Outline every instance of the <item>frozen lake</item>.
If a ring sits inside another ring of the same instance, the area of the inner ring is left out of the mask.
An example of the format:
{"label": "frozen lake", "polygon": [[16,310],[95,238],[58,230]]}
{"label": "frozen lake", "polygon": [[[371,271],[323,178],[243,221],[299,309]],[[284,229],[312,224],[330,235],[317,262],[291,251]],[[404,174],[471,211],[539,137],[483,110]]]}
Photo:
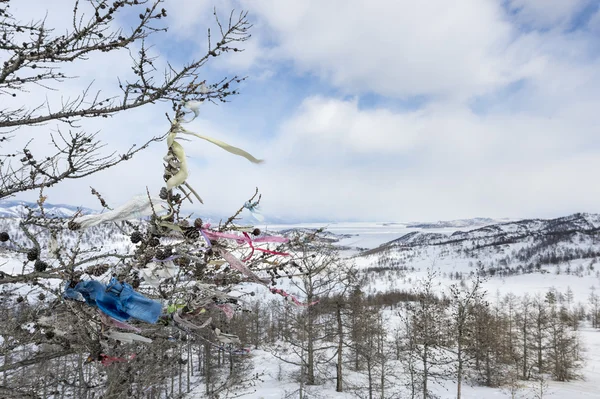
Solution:
{"label": "frozen lake", "polygon": [[339,235],[351,235],[351,237],[341,239],[338,244],[345,247],[364,248],[370,249],[403,236],[406,234],[416,231],[431,233],[441,233],[450,234],[456,231],[462,231],[474,229],[483,226],[487,224],[474,225],[463,227],[429,228],[422,228],[410,227],[411,223],[362,222],[361,222],[356,222],[352,223],[316,223],[284,224],[270,225],[266,227],[271,230],[281,230],[295,228],[305,228],[314,229],[323,228],[332,233]]}

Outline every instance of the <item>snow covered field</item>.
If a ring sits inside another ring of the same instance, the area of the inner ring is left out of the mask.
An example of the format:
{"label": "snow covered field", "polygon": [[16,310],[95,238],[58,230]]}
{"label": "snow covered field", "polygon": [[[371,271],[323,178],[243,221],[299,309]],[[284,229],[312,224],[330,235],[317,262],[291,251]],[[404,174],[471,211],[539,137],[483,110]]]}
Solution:
{"label": "snow covered field", "polygon": [[[588,268],[590,261],[582,258],[559,266],[561,274],[557,274],[557,266],[543,266],[539,272],[501,277],[488,277],[484,284],[489,300],[510,293],[520,296],[527,294],[531,296],[543,295],[551,289],[566,296],[567,291],[572,291],[571,307],[580,303],[586,306],[592,287],[600,289],[600,280],[595,272]],[[439,290],[457,281],[449,278],[450,273],[463,273],[467,280],[476,259],[441,248],[429,247],[408,253],[391,251],[385,255],[415,269],[399,272],[384,272],[372,277],[368,287],[369,292],[386,291],[393,289],[410,289],[418,279],[425,277],[429,268],[436,271]],[[586,322],[579,330],[585,361],[581,374],[581,380],[564,383],[549,381],[544,397],[573,399],[600,398],[600,331],[592,329]],[[373,248],[414,231],[450,234],[455,231],[472,229],[474,226],[430,229],[411,228],[404,224],[364,223],[338,223],[325,226],[332,233],[350,236],[340,240],[338,245],[365,248]],[[252,353],[255,366],[263,381],[250,397],[263,398],[274,398],[297,397],[298,384],[289,380],[294,367],[280,361],[265,351],[257,350]],[[520,381],[513,397],[507,388],[496,389],[481,387],[463,386],[463,398],[469,399],[492,398],[536,398],[537,382],[527,383]],[[330,371],[333,378],[322,385],[308,388],[308,397],[323,398],[348,398],[357,396],[349,392],[335,393],[334,369]],[[455,382],[449,381],[435,388],[435,393],[441,398],[455,398]],[[380,253],[365,257],[357,257],[353,260],[359,268],[373,267],[384,254]],[[479,257],[487,262],[496,262],[514,249],[521,248],[523,244],[515,244],[498,253],[491,253]],[[277,226],[277,229],[298,227],[309,228],[325,227],[318,224],[305,224],[300,226]],[[349,374],[346,383],[350,386],[360,381],[361,376]],[[579,275],[565,273],[565,269],[575,270],[580,266],[585,271]],[[578,243],[573,245],[585,246],[590,243]],[[350,251],[345,255],[354,255],[357,251]]]}
{"label": "snow covered field", "polygon": [[[344,256],[352,256],[352,260],[360,270],[378,265],[384,260],[393,263],[393,268],[379,272],[369,272],[370,278],[366,289],[368,293],[383,292],[395,289],[409,290],[417,280],[426,277],[429,268],[436,271],[439,291],[456,282],[449,274],[461,273],[467,281],[479,259],[487,265],[499,263],[513,252],[526,247],[523,242],[508,244],[498,249],[483,249],[475,254],[444,246],[425,246],[408,250],[393,249],[361,257],[356,248],[373,248],[412,232],[451,234],[456,231],[466,231],[479,226],[465,226],[434,228],[418,228],[403,224],[375,223],[349,223],[314,224],[268,226],[270,230],[281,230],[291,228],[317,228],[326,227],[329,232],[342,236],[338,245],[355,249],[343,251]],[[600,279],[596,271],[590,268],[591,259],[574,259],[567,264],[553,265],[543,265],[540,270],[533,273],[518,273],[514,275],[488,277],[484,283],[490,301],[494,301],[497,295],[512,293],[516,295],[543,295],[551,289],[564,295],[569,291],[573,292],[570,306],[586,305],[593,286],[600,292]],[[585,363],[581,371],[582,379],[566,383],[548,381],[548,392],[544,397],[573,399],[600,398],[600,331],[592,329],[586,322],[579,331],[584,350]],[[249,355],[260,378],[253,392],[245,396],[253,398],[297,398],[298,383],[293,379],[298,367],[284,363],[262,348],[254,351]],[[351,387],[363,384],[365,376],[347,371],[345,382],[348,392],[340,393],[335,392],[335,371],[332,367],[326,374],[331,376],[320,385],[306,388],[307,398],[354,398],[358,396],[351,392]],[[464,385],[463,398],[471,399],[488,398],[512,398],[507,388],[497,389]],[[434,385],[434,392],[441,398],[455,398],[455,382],[448,381],[440,385]],[[515,398],[535,398],[535,382],[527,383],[521,382]],[[0,269],[11,274],[17,274],[23,266],[22,260],[7,259]],[[594,244],[584,240],[576,240],[556,246],[561,250],[565,248],[585,248]],[[122,251],[130,244],[126,237],[109,244],[108,248]],[[203,386],[199,385],[188,397],[192,398],[203,398]],[[394,322],[396,316],[390,311],[389,322]],[[516,266],[516,262],[507,264],[507,268]],[[401,390],[398,396],[389,397],[404,397]],[[265,289],[264,296],[271,295]]]}

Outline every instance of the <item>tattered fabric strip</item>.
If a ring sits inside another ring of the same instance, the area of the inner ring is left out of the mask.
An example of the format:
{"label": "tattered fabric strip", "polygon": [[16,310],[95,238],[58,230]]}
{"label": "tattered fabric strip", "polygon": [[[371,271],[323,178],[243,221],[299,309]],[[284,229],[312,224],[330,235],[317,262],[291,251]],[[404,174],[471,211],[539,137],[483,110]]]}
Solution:
{"label": "tattered fabric strip", "polygon": [[173,152],[176,158],[180,161],[179,168],[176,174],[170,177],[167,181],[167,189],[169,190],[175,187],[179,186],[185,182],[189,174],[188,172],[187,163],[185,152],[182,146],[177,142],[173,141],[170,146],[171,151]]}
{"label": "tattered fabric strip", "polygon": [[264,222],[264,216],[259,212],[259,208],[257,203],[254,203],[254,204],[249,201],[244,204],[244,208],[250,211],[252,216],[258,221],[260,222]]}
{"label": "tattered fabric strip", "polygon": [[197,329],[197,330],[205,328],[211,323],[212,319],[212,318],[209,317],[202,325],[198,326],[182,318],[179,313],[181,311],[178,311],[173,313],[173,320],[180,325],[190,329]]}
{"label": "tattered fabric strip", "polygon": [[218,341],[224,344],[241,344],[241,342],[238,336],[237,335],[225,333],[221,332],[219,328],[214,328],[214,332],[216,336]]}
{"label": "tattered fabric strip", "polygon": [[162,305],[161,303],[148,298],[134,290],[132,286],[124,282],[122,283],[113,277],[108,285],[102,283],[94,280],[82,281],[76,284],[74,288],[70,288],[68,282],[63,295],[67,298],[79,300],[83,299],[90,306],[98,308],[107,315],[119,321],[126,322],[129,318],[133,318],[151,323],[156,323],[162,310]]}
{"label": "tattered fabric strip", "polygon": [[189,131],[182,127],[180,127],[180,132],[191,135],[207,141],[218,146],[226,151],[239,156],[243,157],[253,163],[259,164],[264,162],[264,160],[258,159],[242,149],[230,145],[222,141],[206,136],[202,135]]}
{"label": "tattered fabric strip", "polygon": [[273,250],[256,247],[252,243],[285,243],[290,240],[284,237],[268,236],[262,237],[252,240],[247,232],[243,232],[243,236],[231,233],[224,233],[212,231],[205,229],[199,229],[208,244],[212,246],[209,240],[224,239],[234,240],[239,244],[243,244],[245,243],[249,245],[251,249],[251,253],[241,261],[245,262],[251,259],[255,250],[275,255],[289,256],[289,253],[275,251]]}
{"label": "tattered fabric strip", "polygon": [[200,335],[197,332],[193,331],[188,332],[193,335],[197,338],[220,350],[233,355],[240,354],[239,352],[240,350],[246,352],[242,354],[246,354],[250,352],[250,350],[245,348],[237,349],[229,349],[224,346],[220,345],[218,345]]}
{"label": "tattered fabric strip", "polygon": [[142,218],[143,217],[153,215],[152,207],[163,202],[161,199],[157,198],[150,199],[146,196],[139,195],[133,198],[125,204],[113,210],[100,214],[79,216],[72,221],[81,227],[79,228],[88,228],[102,223],[109,222]]}
{"label": "tattered fabric strip", "polygon": [[240,244],[242,244],[247,241],[241,236],[236,234],[230,233],[224,233],[211,231],[206,229],[202,229],[201,232],[205,234],[202,234],[207,237],[209,240],[226,239],[234,240],[238,242]]}
{"label": "tattered fabric strip", "polygon": [[100,318],[103,324],[110,327],[115,327],[140,333],[142,330],[136,327],[124,322],[119,321],[107,315],[99,309]]}
{"label": "tattered fabric strip", "polygon": [[220,247],[218,250],[223,258],[227,261],[232,268],[240,272],[244,275],[248,277],[253,281],[262,284],[266,284],[269,280],[262,279],[249,269],[245,264],[230,253]]}
{"label": "tattered fabric strip", "polygon": [[199,230],[205,241],[208,248],[211,248],[212,246],[211,240],[209,238],[201,228],[200,230]]}
{"label": "tattered fabric strip", "polygon": [[136,334],[130,333],[126,333],[113,331],[109,331],[106,335],[108,338],[120,341],[124,343],[132,343],[136,341],[148,343],[152,343],[152,340],[148,338]]}
{"label": "tattered fabric strip", "polygon": [[215,304],[214,306],[222,311],[225,315],[228,321],[232,319],[234,315],[234,311],[233,307],[229,304]]}
{"label": "tattered fabric strip", "polygon": [[255,251],[256,250],[274,255],[289,256],[289,254],[287,253],[274,251],[272,250],[255,247],[254,246],[252,241],[248,233],[244,232],[243,235],[244,235],[246,239],[246,243],[250,246],[251,250],[251,253],[241,261],[245,262],[249,261],[252,257]]}
{"label": "tattered fabric strip", "polygon": [[129,355],[129,359],[125,359],[117,357],[109,356],[104,354],[100,354],[100,359],[101,364],[105,366],[109,366],[113,364],[114,363],[120,363],[135,359],[136,355],[135,354]]}
{"label": "tattered fabric strip", "polygon": [[203,236],[210,240],[223,239],[227,239],[234,240],[242,245],[244,242],[265,243],[288,243],[289,239],[285,237],[275,236],[267,236],[259,237],[255,239],[251,239],[245,231],[243,236],[231,233],[223,233],[209,230],[210,224],[206,224],[204,229],[199,229]]}
{"label": "tattered fabric strip", "polygon": [[172,278],[176,277],[179,272],[179,268],[171,260],[165,259],[158,263],[151,262],[147,264],[145,268],[139,269],[140,273],[140,277],[142,277],[146,283],[156,288],[157,288],[164,279]]}
{"label": "tattered fabric strip", "polygon": [[271,287],[270,290],[272,293],[281,295],[282,296],[287,300],[293,302],[295,305],[300,306],[311,306],[316,304],[320,302],[318,300],[310,303],[303,303],[293,296],[289,294],[283,290]]}
{"label": "tattered fabric strip", "polygon": [[[254,250],[255,250],[267,253],[273,255],[289,256],[291,255],[286,252],[282,252],[274,251],[270,249],[260,248],[253,245],[252,246],[252,241],[249,236],[248,233],[244,233],[245,238],[246,237],[248,245],[249,245],[252,250],[253,251],[249,253],[251,254],[242,261],[246,262],[250,260],[254,254]],[[268,241],[261,241],[264,242],[270,242]]]}

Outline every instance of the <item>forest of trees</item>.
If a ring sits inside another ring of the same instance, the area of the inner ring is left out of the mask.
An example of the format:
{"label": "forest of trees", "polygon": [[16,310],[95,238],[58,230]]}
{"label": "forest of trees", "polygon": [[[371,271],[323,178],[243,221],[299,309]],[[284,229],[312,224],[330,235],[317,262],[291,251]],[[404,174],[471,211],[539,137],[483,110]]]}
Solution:
{"label": "forest of trees", "polygon": [[[589,300],[596,310],[589,312],[558,300],[554,290],[542,295],[517,297],[513,295],[491,297],[483,294],[479,280],[451,286],[446,295],[439,296],[432,277],[419,282],[411,292],[387,292],[367,296],[362,289],[364,279],[328,250],[315,258],[310,257],[298,266],[306,273],[293,281],[305,299],[319,302],[312,306],[296,306],[288,301],[247,299],[239,304],[242,309],[229,320],[223,313],[212,312],[213,328],[236,337],[232,342],[215,343],[210,330],[188,333],[175,329],[163,329],[164,335],[151,345],[114,345],[113,357],[90,363],[87,352],[63,352],[40,361],[28,354],[29,347],[5,341],[2,346],[4,361],[2,386],[6,395],[11,386],[39,398],[60,397],[98,398],[119,397],[113,392],[126,392],[129,397],[144,398],[181,397],[200,384],[206,397],[212,398],[251,394],[260,377],[252,367],[251,350],[263,349],[296,368],[297,373],[287,377],[296,380],[299,388],[288,397],[308,398],[310,389],[334,380],[337,390],[352,393],[361,398],[429,398],[433,385],[451,381],[458,383],[456,397],[461,398],[460,385],[466,384],[517,389],[522,381],[569,381],[579,378],[582,356],[577,330],[581,322],[590,318],[598,328],[599,301],[593,294]],[[39,345],[53,345],[49,341],[68,338],[68,332],[52,327],[51,312],[28,301],[23,301],[15,307],[2,309],[2,320],[23,335],[36,337]],[[24,325],[31,312],[44,312],[37,325]],[[138,361],[134,355],[141,352],[145,361]]]}

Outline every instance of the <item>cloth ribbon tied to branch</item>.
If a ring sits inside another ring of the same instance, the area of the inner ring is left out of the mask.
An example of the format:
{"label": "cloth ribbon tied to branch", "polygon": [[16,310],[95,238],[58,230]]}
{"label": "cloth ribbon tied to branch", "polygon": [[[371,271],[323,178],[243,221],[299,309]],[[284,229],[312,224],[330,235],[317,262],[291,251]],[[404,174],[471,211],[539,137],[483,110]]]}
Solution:
{"label": "cloth ribbon tied to branch", "polygon": [[90,357],[88,357],[87,362],[98,360],[104,366],[109,366],[115,363],[120,363],[127,362],[131,360],[135,359],[136,355],[134,354],[129,355],[127,359],[116,357],[111,356],[101,353],[98,357],[97,359],[93,359]]}
{"label": "cloth ribbon tied to branch", "polygon": [[302,306],[306,307],[308,306],[312,306],[318,303],[319,303],[319,300],[308,303],[303,303],[301,302],[296,298],[290,294],[289,294],[283,290],[275,288],[270,288],[270,291],[275,294],[281,295],[282,296],[289,302],[291,302],[300,307]]}
{"label": "cloth ribbon tied to branch", "polygon": [[252,239],[248,233],[244,232],[242,236],[231,233],[223,233],[209,230],[210,224],[206,224],[206,228],[199,230],[210,248],[211,244],[211,240],[223,239],[234,240],[240,245],[247,244],[251,249],[251,253],[241,261],[245,262],[250,260],[256,250],[274,255],[289,256],[289,253],[281,252],[263,248],[255,247],[255,243],[285,243],[289,242],[289,238],[274,236],[266,236]]}
{"label": "cloth ribbon tied to branch", "polygon": [[99,308],[104,313],[108,316],[118,321],[123,322],[131,318],[141,320],[150,323],[156,323],[162,311],[162,307],[161,303],[148,298],[134,290],[131,285],[124,283],[120,283],[114,276],[107,285],[95,280],[83,281],[79,282],[74,288],[66,287],[64,297],[72,299],[79,300],[83,299],[90,306]]}
{"label": "cloth ribbon tied to branch", "polygon": [[260,209],[259,208],[258,203],[253,203],[249,201],[248,201],[244,204],[244,208],[250,211],[251,215],[258,221],[260,222],[264,222],[264,216],[260,213]]}
{"label": "cloth ribbon tied to branch", "polygon": [[142,195],[133,197],[130,201],[111,211],[105,212],[100,214],[86,215],[78,217],[71,221],[75,223],[81,228],[88,228],[102,223],[126,220],[137,219],[154,214],[152,208],[164,203],[160,198],[150,198],[147,196]]}
{"label": "cloth ribbon tied to branch", "polygon": [[151,262],[147,264],[144,268],[140,269],[140,277],[142,277],[146,283],[156,288],[165,279],[176,277],[179,272],[179,268],[174,263],[172,259],[176,259],[174,257],[171,259],[166,259],[161,261]]}
{"label": "cloth ribbon tied to branch", "polygon": [[167,157],[169,162],[172,155],[178,162],[177,166],[178,170],[167,181],[167,189],[171,189],[184,184],[189,174],[187,166],[185,151],[182,145],[176,140],[179,134],[184,134],[193,136],[209,142],[231,153],[245,158],[253,163],[259,164],[265,161],[256,158],[252,155],[244,150],[226,143],[222,141],[190,131],[184,128],[181,124],[190,122],[198,116],[201,102],[195,101],[190,101],[183,104],[184,108],[194,113],[194,118],[189,121],[185,121],[181,118],[174,122],[167,137],[167,143],[170,153]]}

